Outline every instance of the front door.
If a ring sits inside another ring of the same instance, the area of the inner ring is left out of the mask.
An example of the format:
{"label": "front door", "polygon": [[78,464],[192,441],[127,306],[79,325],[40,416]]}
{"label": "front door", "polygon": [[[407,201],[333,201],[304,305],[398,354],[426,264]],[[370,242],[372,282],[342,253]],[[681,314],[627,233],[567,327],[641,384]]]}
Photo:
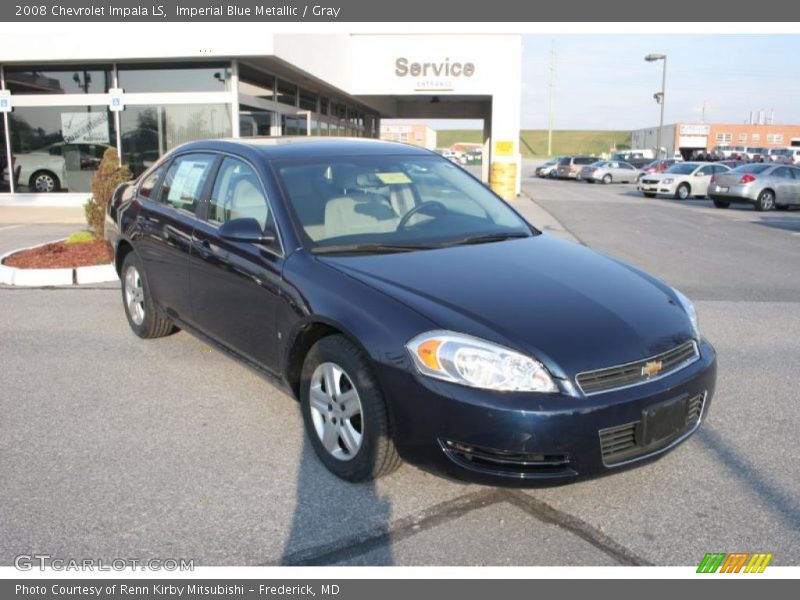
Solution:
{"label": "front door", "polygon": [[275,231],[274,219],[260,178],[249,164],[237,158],[227,157],[220,164],[209,199],[207,220],[198,223],[193,236],[193,248],[190,271],[192,303],[195,326],[208,335],[269,370],[278,372],[276,315],[283,261],[280,244],[277,240],[269,247],[223,239],[218,232],[219,226],[230,220],[240,218],[255,218],[264,230]]}

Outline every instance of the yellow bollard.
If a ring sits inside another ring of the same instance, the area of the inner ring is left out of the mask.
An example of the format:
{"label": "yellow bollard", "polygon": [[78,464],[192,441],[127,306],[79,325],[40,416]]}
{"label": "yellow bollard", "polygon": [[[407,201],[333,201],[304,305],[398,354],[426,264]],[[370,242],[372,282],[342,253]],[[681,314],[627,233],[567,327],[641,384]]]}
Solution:
{"label": "yellow bollard", "polygon": [[496,161],[492,163],[491,171],[490,184],[492,190],[506,201],[513,201],[516,197],[517,164],[513,162],[502,162]]}

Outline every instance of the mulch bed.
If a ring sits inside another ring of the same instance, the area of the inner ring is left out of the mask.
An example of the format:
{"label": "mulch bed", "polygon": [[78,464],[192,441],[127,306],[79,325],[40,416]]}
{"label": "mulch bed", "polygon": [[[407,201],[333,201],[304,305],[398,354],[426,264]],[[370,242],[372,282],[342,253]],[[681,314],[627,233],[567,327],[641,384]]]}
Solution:
{"label": "mulch bed", "polygon": [[71,244],[63,242],[57,242],[16,253],[6,258],[3,262],[6,266],[30,269],[73,268],[111,263],[114,255],[108,242],[101,240],[88,242]]}

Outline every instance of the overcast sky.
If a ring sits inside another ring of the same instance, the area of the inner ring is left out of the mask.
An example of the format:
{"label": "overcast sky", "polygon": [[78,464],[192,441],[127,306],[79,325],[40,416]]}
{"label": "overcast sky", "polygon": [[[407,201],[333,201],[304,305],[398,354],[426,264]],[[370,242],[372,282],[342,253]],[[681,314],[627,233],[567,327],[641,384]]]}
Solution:
{"label": "overcast sky", "polygon": [[[611,129],[630,130],[658,124],[659,108],[652,96],[661,88],[661,62],[651,63],[643,61],[647,53],[662,53],[668,55],[665,115],[665,122],[700,121],[704,101],[706,121],[740,123],[746,120],[751,110],[774,110],[776,123],[800,123],[800,36],[784,35],[613,35],[525,35],[522,73],[523,83],[521,117],[522,129],[545,129],[547,124],[550,47],[554,42],[556,62],[554,129]],[[440,122],[430,121],[435,128],[479,126],[479,121]]]}

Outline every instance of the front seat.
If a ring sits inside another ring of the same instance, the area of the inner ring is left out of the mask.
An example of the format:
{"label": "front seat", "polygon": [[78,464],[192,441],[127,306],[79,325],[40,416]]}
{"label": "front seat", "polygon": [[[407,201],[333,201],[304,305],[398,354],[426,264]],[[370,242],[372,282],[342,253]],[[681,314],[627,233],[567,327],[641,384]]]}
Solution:
{"label": "front seat", "polygon": [[241,178],[235,185],[230,204],[230,219],[245,218],[252,218],[256,219],[263,230],[266,226],[268,214],[268,210],[266,200],[258,184],[250,178]]}

